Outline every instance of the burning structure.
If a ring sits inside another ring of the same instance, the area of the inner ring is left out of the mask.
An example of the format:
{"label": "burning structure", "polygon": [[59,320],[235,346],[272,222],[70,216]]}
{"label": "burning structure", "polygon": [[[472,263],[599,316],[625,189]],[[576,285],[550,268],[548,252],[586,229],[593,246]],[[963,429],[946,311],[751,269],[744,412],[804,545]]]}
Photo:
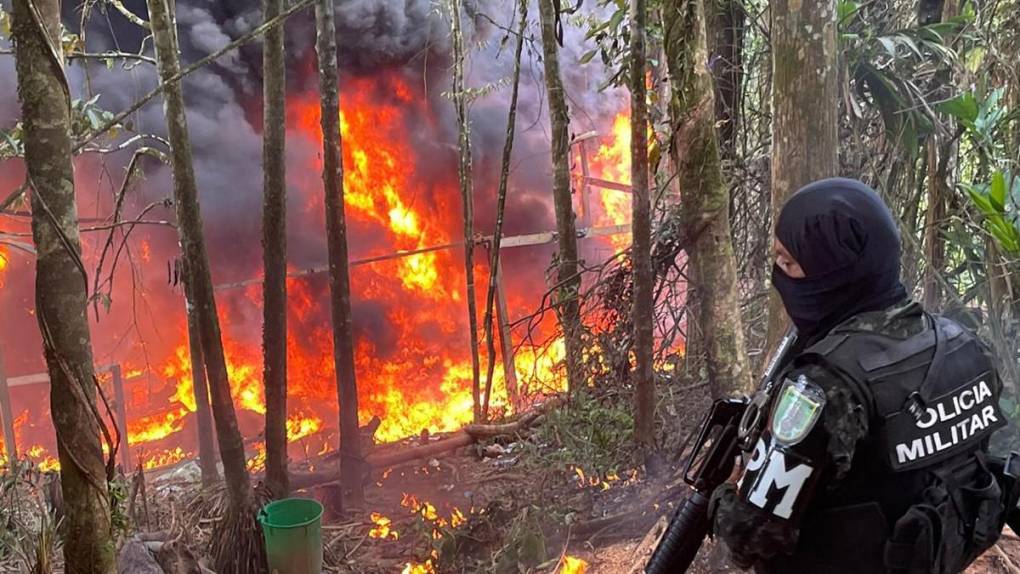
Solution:
{"label": "burning structure", "polygon": [[[398,2],[366,0],[342,3],[336,10],[342,64],[341,101],[345,195],[351,249],[353,312],[361,417],[381,419],[375,438],[386,441],[420,433],[452,430],[471,420],[471,379],[460,228],[455,128],[446,89],[449,60],[446,24],[425,0]],[[195,403],[183,295],[173,270],[179,251],[170,207],[169,168],[152,160],[127,195],[124,220],[137,219],[139,224],[112,230],[117,262],[102,258],[115,194],[131,151],[115,149],[130,135],[120,135],[79,157],[76,165],[85,264],[94,282],[91,319],[97,364],[108,393],[123,410],[130,454],[149,468],[173,463],[197,453]],[[257,47],[246,47],[193,74],[185,82],[202,203],[234,400],[253,466],[261,464],[259,435],[265,410],[261,374],[260,212],[261,188]],[[288,25],[288,197],[289,239],[288,435],[292,459],[334,448],[338,437],[325,262],[318,107],[309,20],[296,17]],[[523,391],[538,392],[561,386],[562,345],[542,343],[553,334],[550,316],[541,337],[526,339],[510,328],[514,319],[528,315],[546,290],[554,227],[549,186],[549,159],[540,63],[525,61],[517,147],[504,234],[531,238],[503,244],[506,349],[514,348],[505,362]],[[17,209],[0,217],[0,365],[9,390],[8,410],[0,412],[6,427],[4,451],[29,456],[43,468],[55,467],[55,444],[48,417],[46,380],[32,302],[33,272],[28,217]],[[575,123],[602,136],[576,139],[576,207],[583,226],[611,226],[628,222],[629,127],[624,100],[611,92],[591,101],[575,101]],[[513,64],[501,50],[499,33],[486,16],[504,12],[503,2],[480,2],[473,7],[473,51],[468,83],[487,87],[472,107],[477,226],[483,236],[493,228],[496,180],[505,106],[499,84]],[[178,23],[186,61],[216,51],[260,21],[257,10],[179,2]],[[90,64],[69,69],[74,97],[114,111],[126,107],[156,83],[155,72],[141,64],[128,69]],[[113,11],[105,24],[78,32],[95,51],[141,49],[141,35]],[[164,122],[158,105],[148,105],[131,118],[131,128],[159,148]],[[601,78],[596,65],[568,67],[567,83],[586,95]],[[0,127],[14,125],[18,111],[13,82],[0,85]],[[626,235],[611,235],[585,245],[588,258],[603,257],[626,245]],[[16,189],[25,177],[19,161],[0,159],[0,189]],[[505,408],[506,374],[496,369],[493,405]],[[0,77],[14,77],[12,60],[0,55]],[[484,260],[479,262],[476,286],[481,295],[486,290]],[[143,2],[124,2],[131,11],[144,12]],[[567,49],[562,57],[580,60]]]}

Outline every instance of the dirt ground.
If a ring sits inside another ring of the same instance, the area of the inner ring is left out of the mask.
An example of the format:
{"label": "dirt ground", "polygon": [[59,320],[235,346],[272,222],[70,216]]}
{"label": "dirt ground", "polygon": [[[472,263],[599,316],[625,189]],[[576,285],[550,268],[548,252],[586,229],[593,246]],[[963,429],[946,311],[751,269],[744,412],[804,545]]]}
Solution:
{"label": "dirt ground", "polygon": [[[347,558],[337,572],[400,573],[414,558],[415,542],[399,535],[410,534],[417,516],[407,505],[407,495],[432,503],[440,517],[449,517],[456,509],[467,515],[471,509],[483,508],[492,501],[508,500],[528,489],[539,477],[526,474],[516,467],[513,454],[481,458],[469,447],[454,454],[402,466],[374,477],[366,492],[366,509],[391,519],[390,530],[398,532],[398,538],[376,539],[367,535],[375,524],[367,517],[354,521],[339,516],[327,521],[323,531],[327,543]],[[548,536],[547,551],[551,559],[533,572],[550,573],[562,571],[562,557],[571,556],[588,562],[587,574],[638,574],[651,545],[643,540],[661,513],[654,502],[661,493],[672,488],[675,500],[682,496],[676,484],[638,480],[608,488],[583,488],[575,484],[562,485],[565,491],[578,490],[577,500],[563,502],[569,505],[587,506],[587,517]],[[1020,574],[1020,538],[1008,528],[999,543],[967,570],[967,574]],[[692,573],[740,572],[727,563],[724,548],[707,542]],[[600,527],[598,516],[626,516],[630,512],[630,518]],[[305,494],[322,496],[314,489]],[[596,530],[586,529],[586,525],[595,525]],[[640,512],[641,506],[647,506],[647,512]]]}

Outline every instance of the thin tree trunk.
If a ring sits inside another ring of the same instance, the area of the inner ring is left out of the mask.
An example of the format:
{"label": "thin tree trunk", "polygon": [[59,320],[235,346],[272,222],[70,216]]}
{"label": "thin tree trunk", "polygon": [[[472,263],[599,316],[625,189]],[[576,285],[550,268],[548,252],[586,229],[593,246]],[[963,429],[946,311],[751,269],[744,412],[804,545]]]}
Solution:
{"label": "thin tree trunk", "polygon": [[330,282],[330,294],[334,349],[333,358],[336,372],[340,417],[341,480],[350,502],[356,507],[364,504],[364,494],[361,476],[363,463],[358,426],[358,400],[354,356],[347,237],[344,204],[343,172],[339,118],[340,109],[333,0],[322,0],[315,5],[316,21],[316,44],[321,102],[321,125],[324,147],[324,169],[323,173]]}
{"label": "thin tree trunk", "polygon": [[695,286],[698,296],[697,314],[706,356],[706,363],[713,396],[722,397],[750,391],[751,377],[744,343],[737,275],[729,217],[729,189],[723,177],[716,132],[711,72],[704,66],[707,60],[707,39],[704,7],[700,0],[672,0],[664,10],[664,27],[667,59],[672,79],[671,113],[673,128],[673,147],[684,204],[684,220],[694,241],[688,252],[689,279]]}
{"label": "thin tree trunk", "polygon": [[923,292],[922,301],[925,308],[934,311],[939,301],[941,291],[938,276],[943,266],[944,252],[943,241],[939,230],[944,217],[945,203],[945,180],[939,168],[938,147],[938,139],[934,134],[929,137],[926,148],[928,156],[927,169],[927,184],[928,196],[925,217],[923,241],[923,252],[925,263],[923,279]]}
{"label": "thin tree trunk", "polygon": [[714,61],[711,68],[714,73],[715,109],[720,150],[724,159],[731,159],[735,156],[736,134],[740,124],[740,101],[743,83],[743,46],[747,17],[743,2],[739,0],[707,0],[706,11],[710,19],[711,55],[709,61]]}
{"label": "thin tree trunk", "polygon": [[[934,133],[928,137],[926,151],[928,160],[927,167],[927,181],[928,197],[923,240],[923,252],[925,263],[922,302],[927,309],[935,311],[941,298],[941,285],[938,276],[942,271],[945,264],[945,240],[940,230],[946,215],[947,203],[951,187],[948,181],[949,172],[948,168],[954,142],[948,141],[940,147],[939,136]],[[935,2],[927,0],[919,6],[918,19],[920,25],[931,24],[952,19],[958,14],[958,2],[954,0],[942,0]],[[933,96],[938,99],[949,98],[953,83],[952,71],[940,70],[935,75]]]}
{"label": "thin tree trunk", "polygon": [[222,574],[261,572],[264,567],[264,546],[255,517],[253,494],[245,463],[244,447],[232,401],[210,269],[204,240],[197,188],[181,83],[168,81],[180,73],[179,49],[171,0],[147,0],[150,21],[160,77],[164,85],[164,107],[172,153],[175,204],[179,235],[186,269],[191,286],[210,391],[212,409],[229,502],[228,513],[225,519],[217,523],[213,545],[216,571]]}
{"label": "thin tree trunk", "polygon": [[[810,182],[838,175],[838,47],[836,41],[836,4],[828,0],[776,0],[771,4],[772,20],[771,33],[773,74],[771,180],[773,222],[789,195]],[[773,291],[770,297],[767,351],[774,349],[786,328],[788,320],[777,293]]]}
{"label": "thin tree trunk", "polygon": [[994,238],[986,239],[985,264],[988,284],[989,318],[994,346],[1000,359],[1006,379],[1005,386],[1015,394],[1018,390],[1018,377],[1016,357],[1016,341],[1007,336],[1005,327],[1011,323],[1012,314],[1010,289],[1007,269]]}
{"label": "thin tree trunk", "polygon": [[645,0],[632,0],[630,7],[631,30],[630,37],[631,75],[630,80],[631,104],[632,226],[633,297],[632,320],[634,327],[634,342],[635,368],[632,374],[635,396],[634,418],[636,443],[648,454],[654,446],[655,392],[653,361],[654,334],[653,300],[654,280],[651,261],[651,203],[649,187],[648,148],[648,114],[645,78],[646,60],[647,5]]}
{"label": "thin tree trunk", "polygon": [[[263,332],[264,376],[266,407],[265,437],[266,449],[266,473],[267,485],[274,498],[284,498],[289,495],[288,460],[286,427],[287,413],[287,297],[285,137],[286,92],[284,42],[284,26],[278,26],[266,32],[263,56],[264,79],[263,152],[264,188],[263,231],[264,278],[263,299],[264,326]],[[284,0],[263,0],[264,20],[268,21],[279,15],[284,9]]]}
{"label": "thin tree trunk", "polygon": [[217,468],[214,432],[209,400],[209,391],[206,375],[204,353],[202,352],[199,322],[193,301],[194,296],[191,287],[190,274],[185,270],[184,279],[189,346],[192,365],[193,394],[195,399],[199,444],[199,461],[203,486],[208,486],[220,480]]}
{"label": "thin tree trunk", "polygon": [[[496,353],[494,341],[494,315],[495,295],[500,257],[500,249],[510,167],[514,142],[522,56],[528,12],[528,0],[519,0],[519,20],[515,53],[515,62],[505,141],[503,151],[497,197],[496,222],[490,256],[488,285],[484,321],[488,360],[486,386],[482,418],[487,419],[496,359]],[[504,377],[508,384],[515,373],[505,372]],[[504,352],[510,348],[510,344],[503,343]]]}
{"label": "thin tree trunk", "polygon": [[[469,339],[472,367],[472,390],[474,414],[476,424],[482,420],[482,406],[480,394],[480,369],[478,349],[478,334],[474,263],[474,232],[473,227],[474,211],[470,122],[468,115],[467,96],[464,73],[466,55],[463,44],[463,34],[461,26],[461,0],[451,0],[451,10],[454,59],[453,80],[453,94],[458,124],[458,137],[459,155],[458,172],[463,212],[466,287],[466,296],[469,325]],[[488,404],[489,399],[487,395],[484,401]]]}
{"label": "thin tree trunk", "polygon": [[556,27],[558,16],[553,0],[538,0],[541,24],[545,74],[548,96],[552,138],[553,197],[557,223],[558,249],[557,297],[558,317],[564,334],[566,358],[568,391],[579,388],[582,383],[581,361],[582,351],[582,330],[578,297],[581,282],[578,270],[578,251],[575,220],[570,190],[569,155],[569,114],[559,66]]}
{"label": "thin tree trunk", "polygon": [[101,448],[99,411],[96,406],[96,383],[86,305],[86,273],[81,258],[70,136],[70,93],[64,74],[61,41],[60,4],[58,0],[14,0],[12,33],[15,47],[18,90],[21,101],[27,176],[32,189],[32,231],[36,252],[36,315],[41,330],[50,381],[50,408],[57,439],[65,513],[63,544],[66,571],[70,574],[103,574],[116,572],[115,553],[107,485],[108,471]]}

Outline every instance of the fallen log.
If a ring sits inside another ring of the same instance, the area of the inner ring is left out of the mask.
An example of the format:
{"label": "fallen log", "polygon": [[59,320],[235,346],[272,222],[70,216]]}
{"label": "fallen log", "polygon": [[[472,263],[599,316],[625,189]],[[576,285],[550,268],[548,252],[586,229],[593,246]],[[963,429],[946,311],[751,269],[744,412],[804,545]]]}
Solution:
{"label": "fallen log", "polygon": [[[450,436],[430,444],[393,451],[373,453],[364,458],[369,468],[381,468],[390,467],[420,459],[432,457],[475,443],[475,438],[463,431],[458,431]],[[339,480],[339,473],[335,470],[329,470],[306,473],[291,473],[290,482],[293,489],[297,490],[334,482]]]}
{"label": "fallen log", "polygon": [[475,443],[476,439],[464,431],[459,431],[451,435],[433,443],[392,452],[370,453],[366,458],[366,462],[373,468],[389,467],[419,459],[431,457]]}
{"label": "fallen log", "polygon": [[541,421],[545,414],[563,404],[566,400],[561,396],[555,396],[533,407],[520,416],[517,420],[508,423],[496,424],[469,424],[462,429],[477,440],[512,435],[527,429]]}
{"label": "fallen log", "polygon": [[[563,397],[554,397],[528,410],[517,421],[501,424],[472,424],[433,443],[396,450],[392,449],[374,452],[365,457],[365,461],[370,468],[388,468],[416,460],[430,458],[472,444],[478,440],[514,434],[528,428],[541,420],[545,413],[563,403]],[[291,487],[296,490],[334,482],[339,479],[338,473],[332,469],[307,473],[291,473]],[[338,451],[324,455],[323,460],[330,461],[339,456]]]}

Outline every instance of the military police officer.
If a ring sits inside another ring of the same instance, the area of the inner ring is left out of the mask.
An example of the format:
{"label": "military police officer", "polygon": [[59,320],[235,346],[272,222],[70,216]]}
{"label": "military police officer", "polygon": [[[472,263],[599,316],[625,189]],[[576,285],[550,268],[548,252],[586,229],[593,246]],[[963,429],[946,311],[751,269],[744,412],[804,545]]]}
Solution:
{"label": "military police officer", "polygon": [[998,404],[1001,386],[993,359],[979,339],[956,323],[930,313],[909,298],[899,278],[901,250],[898,230],[890,211],[875,191],[855,180],[828,179],[809,185],[792,196],[781,211],[776,228],[773,283],[800,335],[797,350],[788,361],[772,395],[771,415],[738,481],[723,485],[714,492],[711,508],[714,533],[727,544],[737,565],[763,572],[882,572],[957,573],[995,542],[1016,496],[1004,462],[988,454],[989,435],[1007,424]]}

